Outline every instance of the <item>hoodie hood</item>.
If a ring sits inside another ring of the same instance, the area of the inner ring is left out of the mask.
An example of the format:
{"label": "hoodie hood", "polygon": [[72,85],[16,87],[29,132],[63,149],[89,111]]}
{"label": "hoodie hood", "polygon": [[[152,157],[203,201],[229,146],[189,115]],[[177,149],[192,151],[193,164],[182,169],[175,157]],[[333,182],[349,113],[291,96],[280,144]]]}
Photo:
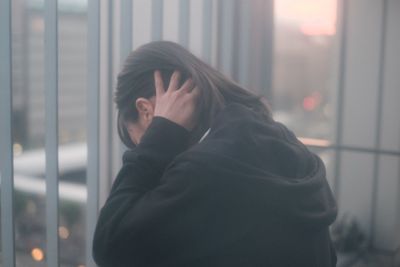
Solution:
{"label": "hoodie hood", "polygon": [[267,213],[271,212],[287,220],[309,227],[325,227],[333,223],[337,215],[337,206],[330,188],[327,182],[324,163],[318,156],[311,152],[296,138],[294,134],[282,124],[271,119],[262,118],[255,112],[240,104],[229,104],[225,109],[221,111],[212,123],[210,131],[204,141],[191,148],[186,154],[194,162],[201,164],[207,171],[222,177],[229,177],[231,183],[241,183],[251,187],[251,195],[264,205]]}

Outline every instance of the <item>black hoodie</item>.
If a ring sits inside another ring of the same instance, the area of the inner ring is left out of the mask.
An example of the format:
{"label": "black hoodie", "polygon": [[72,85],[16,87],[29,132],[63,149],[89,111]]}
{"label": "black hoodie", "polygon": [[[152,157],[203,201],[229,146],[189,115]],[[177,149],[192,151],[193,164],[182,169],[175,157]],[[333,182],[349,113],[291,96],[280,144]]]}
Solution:
{"label": "black hoodie", "polygon": [[188,148],[189,132],[182,127],[162,117],[154,117],[140,144],[133,150],[124,153],[122,166],[108,198],[100,213],[93,241],[93,256],[99,266],[135,266],[215,266],[330,267],[336,265],[336,255],[331,243],[328,227],[335,219],[337,214],[336,204],[326,179],[324,164],[318,156],[312,153],[283,125],[273,120],[262,119],[248,108],[238,104],[229,104],[216,118],[207,137],[200,143]]}

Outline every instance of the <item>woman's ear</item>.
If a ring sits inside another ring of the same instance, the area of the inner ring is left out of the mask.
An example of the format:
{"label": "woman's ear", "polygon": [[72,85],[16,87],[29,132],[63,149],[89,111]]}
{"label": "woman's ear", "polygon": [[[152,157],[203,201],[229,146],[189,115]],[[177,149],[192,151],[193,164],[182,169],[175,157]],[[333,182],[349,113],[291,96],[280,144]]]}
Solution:
{"label": "woman's ear", "polygon": [[155,107],[153,99],[148,99],[141,97],[137,99],[135,103],[137,111],[138,111],[138,120],[142,123],[146,124],[147,127],[150,122],[151,122],[154,115],[154,109]]}

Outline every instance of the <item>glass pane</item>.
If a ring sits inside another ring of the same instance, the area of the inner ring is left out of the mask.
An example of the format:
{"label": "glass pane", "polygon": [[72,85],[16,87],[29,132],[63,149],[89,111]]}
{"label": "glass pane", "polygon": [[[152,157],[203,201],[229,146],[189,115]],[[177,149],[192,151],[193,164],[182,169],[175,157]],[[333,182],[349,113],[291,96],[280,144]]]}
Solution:
{"label": "glass pane", "polygon": [[177,42],[179,41],[179,33],[178,29],[179,25],[179,18],[178,13],[180,0],[171,0],[167,3],[169,4],[164,4],[163,23],[163,39],[166,40]]}
{"label": "glass pane", "polygon": [[46,242],[45,213],[45,197],[46,191],[44,178],[45,166],[44,141],[44,59],[43,55],[44,47],[44,24],[43,9],[39,6],[44,3],[37,1],[26,1],[19,0],[13,1],[12,14],[13,40],[12,38],[13,62],[12,74],[13,78],[13,123],[14,156],[15,216],[15,234],[16,266],[46,266],[45,259]]}
{"label": "glass pane", "polygon": [[351,146],[367,147],[372,148],[375,146],[375,142],[377,131],[377,124],[379,89],[380,62],[381,44],[382,17],[383,11],[384,1],[373,1],[368,4],[362,1],[348,1],[348,12],[346,26],[346,52],[343,95],[344,99],[343,104],[343,144]]}
{"label": "glass pane", "polygon": [[398,53],[398,49],[400,46],[400,32],[397,27],[400,23],[400,19],[398,15],[400,11],[400,1],[389,1],[388,4],[387,25],[386,42],[384,61],[384,70],[382,114],[381,141],[381,148],[391,150],[395,150],[400,151],[400,121],[398,115],[400,112],[400,106],[398,102],[400,98],[400,77],[399,73],[400,65],[400,53]]}
{"label": "glass pane", "polygon": [[339,218],[346,214],[351,217],[355,217],[362,230],[365,235],[369,235],[372,201],[372,193],[375,189],[373,188],[374,162],[374,156],[368,153],[346,152],[337,152],[342,154],[341,157],[340,183],[338,205],[339,203]]}
{"label": "glass pane", "polygon": [[[46,266],[46,220],[45,145],[44,46],[44,1],[35,0],[21,1],[13,1],[13,38],[12,42],[13,56],[13,127],[14,149],[16,258],[17,266]],[[86,81],[87,68],[86,61],[87,26],[86,19],[86,1],[59,1],[59,158],[60,178],[59,219],[60,261],[62,267],[79,266],[85,263],[85,214],[86,192]]]}
{"label": "glass pane", "polygon": [[86,187],[86,110],[87,66],[87,24],[86,1],[60,1],[59,10],[59,138],[60,143],[59,152],[60,180],[59,192],[60,192],[59,218],[60,262],[66,266],[77,266],[85,264],[85,221]]}
{"label": "glass pane", "polygon": [[334,40],[336,32],[336,0],[300,0],[296,1],[286,0],[275,1],[275,20],[273,97],[272,103],[275,113],[275,118],[289,126],[298,136],[331,140],[333,132],[333,112],[334,108],[331,94],[330,85],[331,80],[335,78],[333,73],[334,67],[333,54]]}
{"label": "glass pane", "polygon": [[190,3],[189,20],[190,18],[189,26],[190,24],[189,33],[189,43],[190,51],[196,55],[197,56],[201,57],[202,45],[202,39],[203,37],[201,33],[202,33],[203,19],[203,1],[195,0],[191,0]]}
{"label": "glass pane", "polygon": [[151,39],[151,5],[152,1],[144,0],[134,0],[133,3],[133,35],[134,33],[133,42],[133,48],[136,48],[141,45],[150,41]]}
{"label": "glass pane", "polygon": [[379,167],[378,182],[376,190],[377,190],[377,205],[375,210],[373,210],[375,218],[374,232],[375,238],[375,246],[389,251],[393,251],[397,249],[397,245],[400,241],[400,235],[393,235],[393,233],[399,233],[399,224],[398,224],[400,217],[399,209],[400,189],[399,185],[400,181],[399,179],[400,169],[400,157],[392,156],[385,156],[381,155],[379,161]]}

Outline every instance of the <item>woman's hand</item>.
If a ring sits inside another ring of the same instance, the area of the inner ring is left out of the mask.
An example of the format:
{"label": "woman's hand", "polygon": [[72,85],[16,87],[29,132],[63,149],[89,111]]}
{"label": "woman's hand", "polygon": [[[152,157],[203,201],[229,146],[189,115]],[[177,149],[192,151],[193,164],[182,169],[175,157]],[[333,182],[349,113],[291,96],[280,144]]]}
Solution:
{"label": "woman's hand", "polygon": [[192,130],[196,123],[196,105],[199,94],[199,87],[193,87],[193,83],[191,79],[186,80],[184,84],[179,89],[180,74],[177,70],[172,74],[168,88],[165,91],[160,71],[154,71],[154,75],[156,94],[156,99],[154,115],[166,118],[182,126],[188,130]]}

